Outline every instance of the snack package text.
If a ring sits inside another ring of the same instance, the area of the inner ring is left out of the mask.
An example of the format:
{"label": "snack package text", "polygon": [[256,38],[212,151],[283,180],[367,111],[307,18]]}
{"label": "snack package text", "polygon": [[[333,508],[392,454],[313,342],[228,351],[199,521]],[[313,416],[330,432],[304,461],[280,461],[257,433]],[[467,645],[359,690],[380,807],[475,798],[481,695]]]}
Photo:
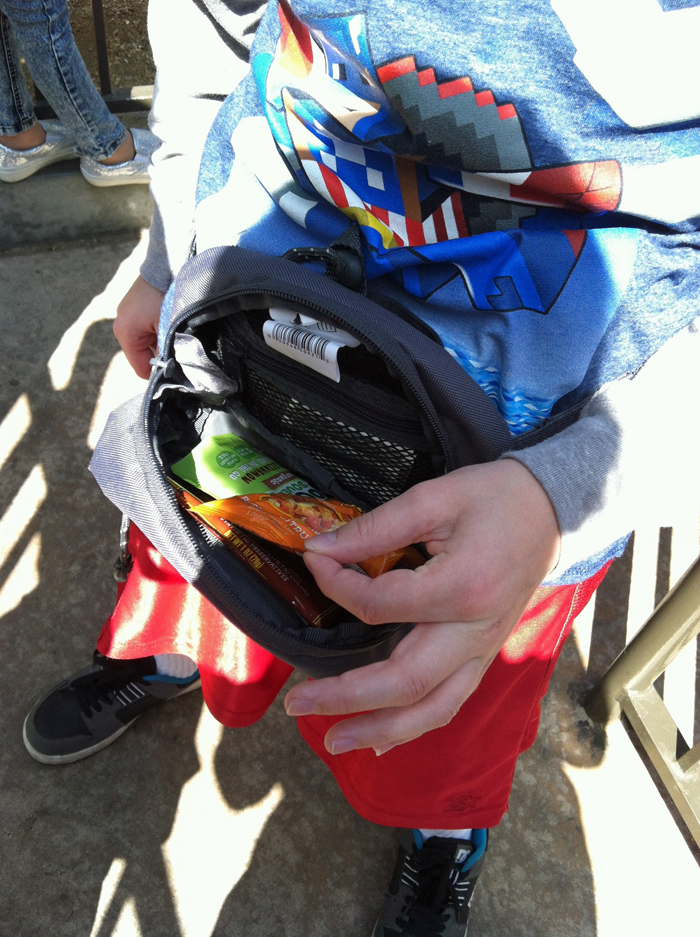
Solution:
{"label": "snack package text", "polygon": [[228,520],[214,513],[204,517],[197,512],[204,504],[195,496],[169,478],[179,504],[196,518],[199,523],[206,527],[232,551],[236,556],[265,580],[283,599],[289,603],[308,624],[314,627],[330,627],[336,620],[341,610],[339,606],[324,595],[299,560],[293,560],[303,568],[294,569],[274,556],[267,550],[236,527]]}
{"label": "snack package text", "polygon": [[272,492],[280,494],[306,494],[321,495],[308,482],[298,477],[275,461],[250,445],[239,436],[229,433],[210,437],[204,440],[187,456],[172,466],[172,472],[186,483],[200,489],[216,498],[226,498],[233,495],[263,494]]}

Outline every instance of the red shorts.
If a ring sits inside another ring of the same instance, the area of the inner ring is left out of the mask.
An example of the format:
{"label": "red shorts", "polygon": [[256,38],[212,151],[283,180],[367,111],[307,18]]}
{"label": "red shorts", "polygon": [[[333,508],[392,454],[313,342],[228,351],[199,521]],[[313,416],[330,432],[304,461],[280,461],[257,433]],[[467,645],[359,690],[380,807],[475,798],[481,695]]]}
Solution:
{"label": "red shorts", "polygon": [[[296,719],[302,736],[333,773],[347,800],[364,818],[382,825],[446,829],[494,827],[506,812],[517,756],[533,743],[539,722],[540,704],[559,653],[576,615],[584,608],[605,574],[605,569],[590,579],[575,585],[538,588],[519,623],[475,691],[450,724],[377,757],[372,749],[331,756],[322,743],[328,729],[343,717],[306,716]],[[178,653],[190,656],[199,665],[204,698],[212,714],[226,726],[241,727],[254,723],[266,712],[293,670],[245,636],[183,579],[132,524],[129,547],[135,563],[126,583],[119,586],[117,605],[98,638],[98,649],[108,657],[132,658],[161,653]]]}

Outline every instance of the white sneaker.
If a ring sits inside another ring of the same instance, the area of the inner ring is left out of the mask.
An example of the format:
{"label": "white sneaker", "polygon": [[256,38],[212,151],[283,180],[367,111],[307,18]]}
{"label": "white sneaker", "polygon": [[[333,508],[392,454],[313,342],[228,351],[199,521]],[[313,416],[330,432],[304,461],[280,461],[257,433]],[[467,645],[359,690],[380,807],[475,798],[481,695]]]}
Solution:
{"label": "white sneaker", "polygon": [[74,148],[74,139],[59,122],[41,122],[46,132],[46,139],[42,144],[27,150],[17,151],[0,144],[0,181],[9,183],[18,182],[30,176],[45,166],[57,162],[77,158]]}
{"label": "white sneaker", "polygon": [[81,156],[80,167],[82,174],[88,183],[94,186],[101,187],[134,184],[148,184],[150,180],[150,174],[151,156],[159,144],[159,140],[149,130],[131,129],[136,153],[134,159],[111,165],[106,165],[88,156]]}

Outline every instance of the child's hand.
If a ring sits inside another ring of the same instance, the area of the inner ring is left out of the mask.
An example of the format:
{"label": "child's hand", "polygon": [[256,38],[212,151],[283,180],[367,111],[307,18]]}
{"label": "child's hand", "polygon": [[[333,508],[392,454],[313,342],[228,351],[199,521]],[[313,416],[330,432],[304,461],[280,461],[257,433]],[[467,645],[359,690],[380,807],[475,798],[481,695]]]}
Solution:
{"label": "child's hand", "polygon": [[139,377],[147,379],[150,374],[150,361],[157,346],[157,334],[160,311],[164,293],[152,286],[139,275],[121,301],[117,309],[117,316],[114,322],[113,331],[130,364]]}
{"label": "child's hand", "polygon": [[[333,753],[367,747],[384,750],[448,723],[472,692],[516,624],[537,586],[556,564],[559,548],[559,532],[555,514],[545,490],[523,464],[511,459],[463,469],[421,484],[334,532],[308,541],[305,559],[323,592],[367,623],[414,621],[420,624],[396,647],[389,660],[347,672],[342,676],[303,683],[292,689],[285,700],[289,715],[375,712],[335,724],[325,739],[326,748]],[[373,580],[342,566],[416,542],[424,542],[433,559],[417,570],[396,569]]]}

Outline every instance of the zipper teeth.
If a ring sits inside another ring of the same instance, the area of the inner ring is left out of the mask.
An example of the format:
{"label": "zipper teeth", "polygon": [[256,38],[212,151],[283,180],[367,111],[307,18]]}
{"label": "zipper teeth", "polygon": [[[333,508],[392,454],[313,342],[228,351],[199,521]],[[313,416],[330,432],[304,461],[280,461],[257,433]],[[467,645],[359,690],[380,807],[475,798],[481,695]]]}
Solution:
{"label": "zipper teeth", "polygon": [[[303,305],[320,313],[334,321],[347,327],[348,323],[335,313],[309,300],[300,300],[297,296],[272,289],[267,289],[246,287],[230,290],[217,297],[217,303],[234,297],[239,294],[256,295],[269,295]],[[196,304],[180,314],[175,321],[171,324],[166,337],[166,346],[170,347],[173,336],[179,325],[186,319],[194,315],[198,310],[210,304],[211,300],[204,303]],[[449,453],[444,437],[439,426],[430,412],[421,407],[430,423],[432,429],[440,443],[443,454],[447,457]],[[367,336],[353,325],[349,328],[381,355],[381,349]],[[412,380],[400,370],[402,378],[411,390],[416,401],[420,401],[420,397]],[[202,321],[212,321],[221,317],[215,314],[211,314]]]}

